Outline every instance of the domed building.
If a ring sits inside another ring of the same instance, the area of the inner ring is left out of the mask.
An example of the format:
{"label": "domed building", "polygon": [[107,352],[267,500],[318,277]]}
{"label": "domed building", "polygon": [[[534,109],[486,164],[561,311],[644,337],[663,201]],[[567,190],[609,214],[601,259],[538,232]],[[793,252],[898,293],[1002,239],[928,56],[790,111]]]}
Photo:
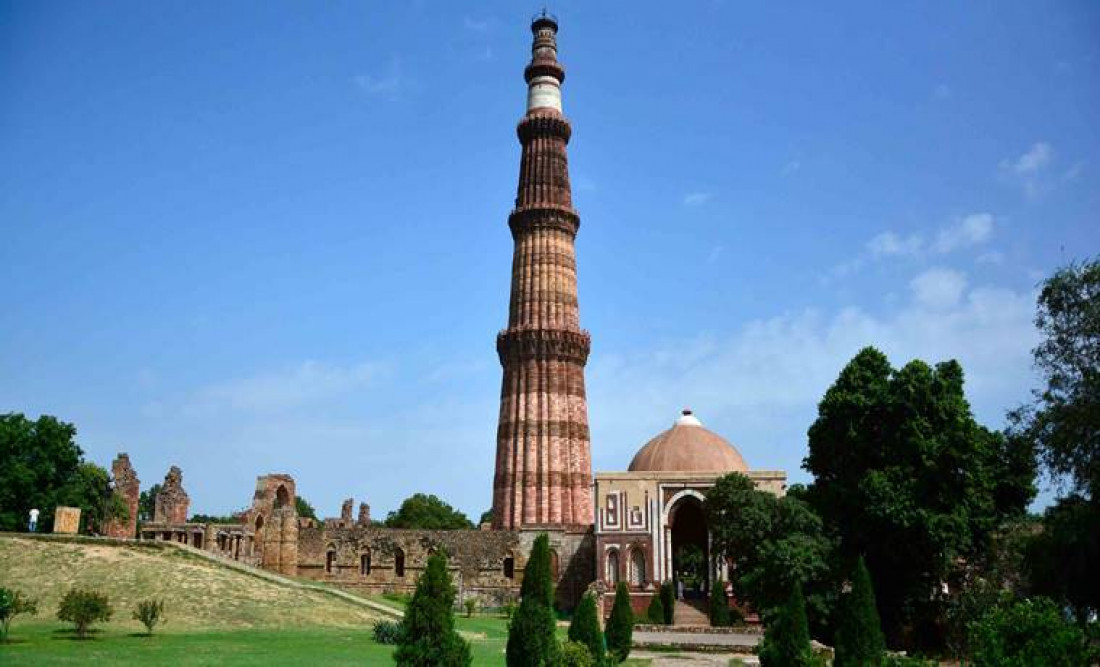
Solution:
{"label": "domed building", "polygon": [[727,573],[717,565],[709,549],[709,533],[703,508],[705,493],[718,478],[734,471],[750,477],[759,489],[783,495],[787,476],[781,471],[751,470],[738,449],[723,437],[706,428],[691,410],[684,410],[670,428],[658,434],[637,451],[626,472],[600,472],[595,475],[596,526],[596,576],[599,588],[611,592],[620,580],[628,583],[634,609],[643,613],[654,593],[663,581],[676,581],[686,598],[705,597],[713,579],[726,580]]}

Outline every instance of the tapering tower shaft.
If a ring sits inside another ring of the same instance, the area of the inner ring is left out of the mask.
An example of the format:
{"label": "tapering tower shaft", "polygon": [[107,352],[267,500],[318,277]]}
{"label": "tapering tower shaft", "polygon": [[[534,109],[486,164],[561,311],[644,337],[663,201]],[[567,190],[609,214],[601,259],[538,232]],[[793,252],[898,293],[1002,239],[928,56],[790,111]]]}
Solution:
{"label": "tapering tower shaft", "polygon": [[557,58],[557,21],[544,13],[533,21],[532,58],[524,73],[528,85],[527,110],[517,129],[522,152],[516,204],[508,219],[514,243],[508,328],[498,335],[497,348],[503,371],[493,502],[493,523],[496,528],[514,529],[532,525],[590,524],[593,520],[590,445],[584,376],[590,345],[589,335],[579,325],[574,239],[579,227],[579,217],[572,205],[566,149],[572,130],[561,110],[561,88],[565,73]]}

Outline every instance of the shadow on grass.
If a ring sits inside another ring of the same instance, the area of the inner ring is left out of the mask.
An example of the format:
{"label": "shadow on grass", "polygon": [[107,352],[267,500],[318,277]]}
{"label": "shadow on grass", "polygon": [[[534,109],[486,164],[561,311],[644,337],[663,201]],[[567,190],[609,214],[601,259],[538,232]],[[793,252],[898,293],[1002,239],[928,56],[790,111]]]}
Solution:
{"label": "shadow on grass", "polygon": [[9,637],[9,638],[0,641],[0,646],[12,645],[17,644],[27,643],[29,640],[21,638],[13,638]]}
{"label": "shadow on grass", "polygon": [[126,636],[133,638],[139,638],[146,639],[154,637],[152,634],[144,632],[137,632],[133,633],[130,633]]}
{"label": "shadow on grass", "polygon": [[95,635],[101,634],[103,631],[100,629],[88,629],[83,636],[79,635],[75,629],[71,628],[54,629],[51,634],[56,635],[51,639],[60,640],[83,641],[88,641],[96,639]]}

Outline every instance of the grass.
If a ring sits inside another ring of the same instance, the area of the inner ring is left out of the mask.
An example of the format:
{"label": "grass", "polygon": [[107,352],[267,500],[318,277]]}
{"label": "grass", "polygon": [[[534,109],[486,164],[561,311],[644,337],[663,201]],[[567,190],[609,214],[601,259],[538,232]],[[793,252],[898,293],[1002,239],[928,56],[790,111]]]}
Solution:
{"label": "grass", "polygon": [[[39,614],[34,617],[19,616],[12,625],[9,643],[0,644],[0,666],[101,665],[126,664],[180,666],[217,665],[389,665],[394,647],[377,644],[371,639],[371,627],[378,614],[322,592],[298,589],[213,563],[177,549],[136,544],[41,540],[0,535],[0,586],[18,588],[38,600]],[[76,640],[68,625],[55,619],[60,596],[76,584],[107,591],[115,612],[111,622],[95,625],[90,640]],[[455,613],[456,628],[471,644],[475,665],[503,665],[508,623],[501,615]],[[148,638],[141,623],[130,618],[137,601],[153,597],[165,599],[167,623]],[[405,599],[372,595],[372,600],[403,610]],[[638,659],[623,664],[634,667],[650,664]],[[566,639],[566,627],[559,626],[559,638]]]}
{"label": "grass", "polygon": [[[276,629],[239,629],[233,630],[166,628],[148,638],[126,623],[109,622],[95,627],[90,640],[76,640],[64,624],[41,615],[30,619],[19,618],[13,625],[10,644],[0,644],[0,663],[6,666],[99,665],[132,664],[173,666],[236,665],[383,665],[392,664],[392,647],[372,642],[369,623],[357,628],[307,627]],[[456,627],[471,644],[475,665],[504,665],[504,652],[507,640],[507,626],[504,618],[478,615],[468,619],[456,616]]]}

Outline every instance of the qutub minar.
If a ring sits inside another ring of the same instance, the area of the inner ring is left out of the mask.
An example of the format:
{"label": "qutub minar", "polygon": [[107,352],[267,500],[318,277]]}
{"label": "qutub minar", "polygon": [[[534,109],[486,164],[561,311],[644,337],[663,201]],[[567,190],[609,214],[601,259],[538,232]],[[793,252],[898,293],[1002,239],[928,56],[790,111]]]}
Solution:
{"label": "qutub minar", "polygon": [[528,84],[527,111],[516,129],[523,150],[515,206],[508,221],[514,241],[508,328],[499,334],[496,345],[503,369],[493,499],[493,527],[507,530],[532,525],[584,524],[592,522],[592,476],[584,371],[590,348],[589,334],[580,329],[574,241],[581,221],[572,204],[566,148],[572,128],[563,114],[561,88],[566,73],[557,58],[557,21],[544,14],[532,22],[534,38],[531,61],[523,73]]}
{"label": "qutub minar", "polygon": [[[607,614],[615,584],[627,583],[635,610],[642,613],[662,581],[684,581],[692,604],[676,604],[677,623],[698,621],[711,581],[728,581],[724,555],[711,553],[703,504],[706,492],[722,474],[745,473],[761,488],[781,495],[786,475],[779,471],[752,471],[731,443],[707,428],[687,409],[671,425],[639,449],[625,472],[592,473],[584,371],[590,351],[590,335],[579,327],[575,243],[580,221],[572,203],[566,149],[572,130],[562,111],[561,87],[566,73],[557,58],[557,20],[544,12],[532,20],[533,52],[524,74],[528,86],[526,112],[516,129],[522,149],[516,203],[508,219],[514,243],[508,324],[495,343],[503,370],[491,521],[479,529],[442,531],[391,529],[372,522],[365,502],[354,516],[352,498],[343,502],[340,517],[319,521],[297,515],[295,479],[284,473],[258,476],[250,507],[236,514],[236,524],[189,523],[189,498],[183,488],[181,471],[173,465],[156,499],[155,517],[140,528],[140,539],[170,540],[276,572],[327,581],[344,588],[375,593],[412,591],[432,552],[445,549],[460,602],[473,598],[485,609],[515,602],[534,537],[546,532],[551,543],[551,567],[560,607],[570,609],[587,589],[596,592]],[[115,493],[134,508],[140,486],[128,458],[121,454],[114,467]],[[132,522],[111,525],[112,537],[132,538],[136,529]]]}

